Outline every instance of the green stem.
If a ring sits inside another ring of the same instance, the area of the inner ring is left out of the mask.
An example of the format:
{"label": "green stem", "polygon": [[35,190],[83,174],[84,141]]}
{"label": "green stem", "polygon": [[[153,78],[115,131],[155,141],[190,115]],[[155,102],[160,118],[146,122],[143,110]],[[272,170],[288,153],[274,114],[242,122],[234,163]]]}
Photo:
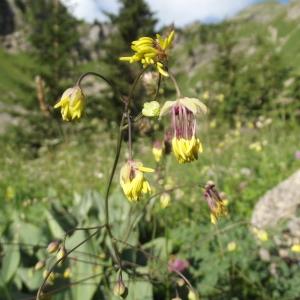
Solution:
{"label": "green stem", "polygon": [[105,197],[105,221],[107,232],[111,240],[112,244],[115,254],[115,260],[117,263],[120,269],[122,269],[122,266],[120,257],[118,249],[116,243],[114,242],[114,238],[110,227],[109,214],[109,202],[108,204],[110,191],[111,188],[113,179],[119,159],[120,155],[123,137],[123,131],[122,129],[124,121],[124,115],[123,113],[122,119],[120,125],[119,135],[117,143],[117,148],[115,157],[111,173],[110,175],[108,184]]}
{"label": "green stem", "polygon": [[169,72],[170,79],[171,79],[173,83],[176,90],[177,98],[181,98],[181,92],[178,84],[174,76],[174,75]]}
{"label": "green stem", "polygon": [[101,226],[103,227],[99,227],[94,233],[90,235],[85,239],[70,250],[62,257],[56,261],[49,271],[48,272],[44,279],[44,280],[37,293],[36,300],[40,300],[40,297],[46,283],[49,277],[53,271],[59,264],[61,261],[65,260],[67,256],[68,256],[78,248],[97,234],[98,234],[99,230],[105,226]]}
{"label": "green stem", "polygon": [[159,75],[157,83],[157,87],[154,99],[155,100],[158,98],[159,94],[160,87],[161,83],[161,79],[162,77],[160,73],[159,74]]}

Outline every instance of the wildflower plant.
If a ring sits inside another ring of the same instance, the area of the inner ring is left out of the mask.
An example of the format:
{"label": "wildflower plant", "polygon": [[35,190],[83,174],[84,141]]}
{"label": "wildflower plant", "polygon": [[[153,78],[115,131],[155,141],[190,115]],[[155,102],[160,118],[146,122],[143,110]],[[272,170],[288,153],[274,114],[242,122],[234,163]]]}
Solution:
{"label": "wildflower plant", "polygon": [[[111,220],[110,201],[111,189],[116,172],[120,167],[119,183],[128,204],[136,210],[140,209],[139,203],[146,205],[156,198],[160,204],[160,209],[165,209],[166,213],[172,204],[172,191],[177,187],[172,185],[155,193],[156,187],[152,187],[153,173],[157,175],[158,185],[162,187],[167,186],[169,180],[163,169],[163,157],[172,151],[179,164],[191,163],[199,158],[203,150],[202,144],[198,135],[197,117],[207,114],[207,107],[199,99],[182,96],[180,89],[175,77],[170,70],[168,65],[170,53],[176,33],[172,30],[164,37],[158,34],[154,37],[142,37],[132,43],[131,48],[134,52],[133,56],[121,57],[121,61],[132,63],[141,63],[143,68],[134,81],[127,95],[122,95],[109,80],[101,74],[94,72],[88,72],[81,75],[74,87],[68,88],[54,107],[60,109],[63,121],[74,121],[83,117],[85,107],[88,103],[81,84],[87,76],[95,76],[105,81],[119,96],[120,102],[123,106],[123,112],[119,126],[119,133],[114,161],[106,189],[104,204],[105,223],[98,226],[86,228],[76,228],[67,233],[62,241],[51,242],[48,248],[49,253],[56,253],[56,261],[45,274],[44,281],[37,294],[37,299],[41,299],[48,279],[52,279],[55,268],[67,262],[69,255],[86,242],[103,232],[109,241],[108,253],[113,263],[112,273],[116,272],[117,279],[114,284],[110,284],[112,293],[119,297],[125,298],[130,291],[123,277],[124,272],[129,279],[135,273],[133,265],[128,266],[122,257],[122,246],[130,245],[127,241],[132,229],[129,223],[126,235],[121,239],[117,239],[112,229],[114,225]],[[136,157],[133,151],[133,124],[142,117],[151,118],[152,122],[161,123],[166,119],[170,124],[164,134],[164,138],[153,143],[152,153],[157,167],[146,167],[140,157]],[[189,299],[198,299],[197,293],[187,278],[182,274],[189,266],[189,262],[185,260],[165,260],[161,262],[144,251],[149,261],[163,263],[164,271],[158,277],[176,282],[180,279],[189,294]],[[132,112],[136,87],[143,80],[143,76],[153,66],[159,76],[150,77],[157,79],[156,89],[154,98],[147,99],[144,103],[142,111],[135,116]],[[209,184],[204,187],[204,196],[208,203],[211,213],[211,221],[215,224],[218,218],[228,213],[215,185]],[[159,96],[160,85],[162,80],[171,80],[177,93],[174,100],[161,103]],[[69,250],[65,243],[68,237],[77,230],[94,230],[85,239]],[[120,165],[121,149],[123,143],[127,144],[128,158]],[[173,267],[179,262],[184,265],[184,268]],[[194,186],[200,191],[200,182]],[[170,272],[170,262],[172,262],[172,272]],[[145,210],[141,210],[142,217]],[[124,139],[125,132],[128,138]],[[134,223],[138,222],[139,218]]]}

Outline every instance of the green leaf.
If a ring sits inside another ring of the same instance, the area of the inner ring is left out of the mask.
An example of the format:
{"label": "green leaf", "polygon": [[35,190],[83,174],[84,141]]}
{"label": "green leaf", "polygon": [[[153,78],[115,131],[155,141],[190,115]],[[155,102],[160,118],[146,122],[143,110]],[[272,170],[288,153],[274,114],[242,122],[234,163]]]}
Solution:
{"label": "green leaf", "polygon": [[[101,261],[101,260],[94,256],[98,254],[95,249],[97,249],[96,245],[95,240],[90,240],[85,243],[76,251],[72,255],[73,259],[69,261],[72,272],[71,281],[78,281],[86,279],[82,284],[75,285],[72,289],[72,300],[81,300],[83,299],[88,300],[92,299],[97,289],[98,284],[102,277],[102,267],[98,265]],[[87,238],[88,234],[83,231],[76,231],[71,237],[67,239],[66,247],[69,250]],[[93,282],[93,284],[85,284],[89,282]]]}
{"label": "green leaf", "polygon": [[46,211],[46,218],[51,232],[54,238],[61,239],[64,237],[65,233],[64,231],[57,221],[56,221],[54,216],[48,211]]}
{"label": "green leaf", "polygon": [[18,245],[9,245],[4,248],[4,254],[2,266],[1,271],[1,275],[5,283],[9,282],[17,271],[20,261],[20,250]]}
{"label": "green leaf", "polygon": [[17,272],[18,276],[22,279],[23,283],[26,285],[29,290],[37,290],[40,286],[43,280],[42,271],[36,271],[32,268],[19,268]]}
{"label": "green leaf", "polygon": [[172,249],[172,241],[170,240],[167,242],[166,238],[162,237],[160,237],[155,239],[154,239],[147,243],[143,245],[144,250],[145,249],[149,249],[153,248],[155,252],[155,254],[159,256],[162,259],[166,259],[169,254],[171,253]]}

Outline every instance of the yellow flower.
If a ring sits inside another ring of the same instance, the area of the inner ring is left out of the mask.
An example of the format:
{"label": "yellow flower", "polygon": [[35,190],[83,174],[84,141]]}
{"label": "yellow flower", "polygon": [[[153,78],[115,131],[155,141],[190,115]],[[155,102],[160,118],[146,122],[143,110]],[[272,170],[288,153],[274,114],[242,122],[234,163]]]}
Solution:
{"label": "yellow flower", "polygon": [[291,251],[296,253],[300,253],[300,244],[294,244],[293,246],[292,244]]}
{"label": "yellow flower", "polygon": [[224,100],[224,94],[218,94],[220,95],[216,95],[218,96],[216,97],[219,102],[222,103]]}
{"label": "yellow flower", "polygon": [[11,200],[15,198],[16,194],[16,193],[15,189],[11,186],[9,186],[6,188],[6,192],[5,196],[7,200]]}
{"label": "yellow flower", "polygon": [[169,206],[171,199],[171,198],[169,193],[163,193],[160,197],[160,205],[162,209],[163,207],[163,209]]}
{"label": "yellow flower", "polygon": [[81,89],[78,85],[75,86],[66,90],[63,94],[60,100],[54,107],[55,108],[61,108],[61,114],[64,121],[69,121],[77,118],[81,118],[82,115],[84,110],[85,104],[85,97]]}
{"label": "yellow flower", "polygon": [[70,268],[68,268],[70,267],[66,268],[63,274],[63,278],[67,279],[72,277],[72,273]]}
{"label": "yellow flower", "polygon": [[211,121],[209,125],[211,129],[212,128],[216,128],[217,124],[217,122],[215,119]]}
{"label": "yellow flower", "polygon": [[259,142],[255,142],[249,145],[249,149],[254,150],[257,152],[261,152],[262,150],[262,144]]}
{"label": "yellow flower", "polygon": [[253,232],[260,241],[266,241],[270,238],[268,238],[268,233],[264,230],[256,228],[253,228]]}
{"label": "yellow flower", "polygon": [[210,215],[211,221],[212,224],[216,224],[218,220],[221,216],[226,216],[227,214],[227,210],[223,202],[221,201],[222,202],[217,202],[215,207],[213,211],[212,211]]}
{"label": "yellow flower", "polygon": [[164,152],[164,147],[163,143],[159,140],[156,140],[153,144],[152,153],[154,157],[156,162],[159,162],[161,159]]}
{"label": "yellow flower", "polygon": [[188,296],[188,300],[198,300],[198,298],[195,292],[191,290],[189,290]]}
{"label": "yellow flower", "polygon": [[227,250],[230,252],[232,252],[236,250],[237,246],[235,242],[233,241],[227,244]]}
{"label": "yellow flower", "polygon": [[210,96],[209,93],[209,91],[205,91],[202,96],[204,100],[208,100]]}
{"label": "yellow flower", "polygon": [[202,144],[198,138],[192,137],[191,139],[187,139],[181,138],[179,139],[175,137],[172,140],[172,144],[173,152],[177,160],[180,164],[183,163],[191,162],[198,159],[198,154],[203,152]]}
{"label": "yellow flower", "polygon": [[137,40],[132,42],[131,48],[135,53],[134,55],[127,57],[120,57],[120,60],[125,61],[132,63],[137,62],[141,62],[144,68],[150,65],[154,65],[157,69],[160,74],[164,76],[169,76],[165,68],[167,63],[168,55],[167,51],[171,46],[174,39],[175,32],[171,30],[171,32],[165,39],[158,34],[157,34],[155,39],[148,37],[142,37]]}
{"label": "yellow flower", "polygon": [[211,222],[212,224],[216,224],[218,220],[221,216],[226,216],[228,213],[226,206],[218,191],[215,186],[215,184],[211,181],[209,181],[206,185],[204,191],[204,196],[207,202],[211,212],[210,215]]}
{"label": "yellow flower", "polygon": [[184,97],[176,100],[177,101],[167,101],[163,106],[160,113],[160,117],[168,113],[172,114],[171,115],[171,125],[173,136],[172,140],[172,144],[173,152],[176,158],[179,163],[184,163],[191,162],[198,159],[198,154],[203,151],[201,142],[196,136],[196,120],[195,115],[201,112],[206,114],[207,108],[199,99],[193,98]]}
{"label": "yellow flower", "polygon": [[156,101],[150,101],[152,102],[148,102],[144,103],[143,109],[142,110],[142,114],[147,117],[158,117],[160,113],[160,106],[158,102]]}
{"label": "yellow flower", "polygon": [[126,197],[127,197],[129,201],[139,201],[141,194],[144,194],[152,192],[150,186],[148,182],[144,177],[144,173],[149,172],[154,172],[154,169],[144,167],[141,162],[132,161],[128,161],[121,169],[120,174],[120,184]]}
{"label": "yellow flower", "polygon": [[156,162],[159,162],[161,159],[163,153],[163,149],[162,148],[158,148],[154,147],[152,148],[152,152],[154,156]]}

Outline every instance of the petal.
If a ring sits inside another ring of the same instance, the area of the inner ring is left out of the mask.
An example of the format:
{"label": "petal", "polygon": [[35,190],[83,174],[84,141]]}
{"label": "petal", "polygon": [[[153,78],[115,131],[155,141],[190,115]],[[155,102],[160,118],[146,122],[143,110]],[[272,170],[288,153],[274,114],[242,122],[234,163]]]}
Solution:
{"label": "petal", "polygon": [[133,58],[131,57],[119,57],[119,60],[122,61],[129,61]]}
{"label": "petal", "polygon": [[138,166],[138,170],[145,173],[150,173],[156,171],[154,169],[145,167],[144,166],[140,166],[139,168]]}
{"label": "petal", "polygon": [[208,110],[207,109],[206,105],[200,100],[196,98],[190,98],[184,97],[190,100],[188,101],[195,104],[194,105],[197,107],[197,113],[202,112],[204,114],[206,114]]}
{"label": "petal", "polygon": [[188,100],[190,99],[186,97],[184,98],[178,99],[178,102],[180,102],[180,104],[184,106],[189,110],[195,115],[197,112],[197,106],[192,102]]}
{"label": "petal", "polygon": [[176,101],[166,101],[161,109],[160,114],[159,118],[160,116],[160,118],[164,115],[170,112],[171,109],[173,105],[174,105],[178,102]]}

